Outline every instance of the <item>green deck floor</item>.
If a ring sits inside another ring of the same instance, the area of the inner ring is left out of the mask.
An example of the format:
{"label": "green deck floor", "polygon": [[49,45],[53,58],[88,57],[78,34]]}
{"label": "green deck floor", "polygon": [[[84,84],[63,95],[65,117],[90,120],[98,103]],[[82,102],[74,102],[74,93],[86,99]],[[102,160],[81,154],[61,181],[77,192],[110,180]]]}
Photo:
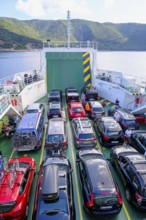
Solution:
{"label": "green deck floor", "polygon": [[[68,132],[68,145],[67,156],[70,160],[72,165],[73,171],[73,176],[74,196],[76,212],[76,220],[98,220],[96,219],[100,220],[100,218],[95,218],[88,216],[83,207],[83,203],[81,190],[81,186],[79,180],[78,173],[76,167],[76,149],[73,143],[72,131],[71,124],[68,118],[66,107],[66,103],[64,101],[64,108],[66,113]],[[124,203],[123,207],[120,213],[120,214],[115,217],[108,218],[104,218],[104,219],[113,220],[142,220],[146,219],[146,212],[143,212],[139,211],[127,202],[125,197],[123,185],[121,181],[115,171],[113,167],[109,164],[114,175],[117,181],[121,191]],[[19,154],[12,149],[11,145],[11,141],[5,137],[0,136],[0,150],[2,151],[3,155],[7,155],[9,158],[12,157],[19,156],[23,155],[23,153],[19,153]],[[42,143],[42,147],[39,151],[35,152],[28,152],[27,155],[31,156],[36,160],[37,166],[37,171],[39,168],[39,166],[45,156],[44,146],[45,136],[46,129],[45,129]],[[37,174],[34,179],[32,187],[30,196],[29,209],[29,213],[28,220],[31,220],[32,214],[33,205],[35,188],[37,179]],[[45,105],[45,113],[46,127],[47,125],[47,111],[48,107],[47,102],[47,96],[37,102],[44,103]],[[106,157],[109,158],[110,150],[110,148],[106,148],[101,146],[98,141],[97,145],[103,152]],[[106,108],[106,110],[111,107],[112,104],[109,103]],[[145,124],[142,124],[142,128],[146,127]]]}

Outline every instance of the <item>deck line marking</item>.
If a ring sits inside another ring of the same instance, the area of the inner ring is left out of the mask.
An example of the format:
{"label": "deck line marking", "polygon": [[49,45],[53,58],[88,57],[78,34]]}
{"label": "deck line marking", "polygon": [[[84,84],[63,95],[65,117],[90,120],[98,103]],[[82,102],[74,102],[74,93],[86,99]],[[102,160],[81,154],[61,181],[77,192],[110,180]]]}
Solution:
{"label": "deck line marking", "polygon": [[[77,175],[75,163],[75,159],[73,150],[73,146],[72,141],[70,145],[71,145],[71,152],[72,156],[71,154],[73,163],[74,170],[74,174],[76,186],[77,197],[78,203],[79,212],[80,216],[80,220],[84,219],[81,217],[83,216],[81,206],[79,192],[78,183],[77,179]],[[71,133],[69,121],[68,122],[70,137],[72,140],[71,136]]]}
{"label": "deck line marking", "polygon": [[47,125],[45,125],[44,134],[43,138],[42,147],[40,159],[39,166],[41,165],[43,157],[44,151],[45,139],[46,133],[46,129]]}
{"label": "deck line marking", "polygon": [[128,220],[131,220],[130,216],[128,212],[124,202],[123,203],[123,208],[125,212],[126,216]]}
{"label": "deck line marking", "polygon": [[81,206],[80,199],[79,190],[77,178],[77,174],[76,170],[75,161],[73,147],[72,140],[72,136],[71,131],[69,118],[68,116],[67,105],[65,101],[64,99],[65,107],[66,118],[68,119],[68,126],[69,130],[68,131],[70,138],[71,142],[70,145],[71,147],[69,151],[69,153],[71,149],[71,154],[73,165],[74,171],[74,175],[76,187],[77,198],[78,204],[78,206],[80,218],[78,219],[83,220],[83,216]]}
{"label": "deck line marking", "polygon": [[11,154],[9,159],[11,159],[12,158],[15,151],[15,150],[14,148]]}

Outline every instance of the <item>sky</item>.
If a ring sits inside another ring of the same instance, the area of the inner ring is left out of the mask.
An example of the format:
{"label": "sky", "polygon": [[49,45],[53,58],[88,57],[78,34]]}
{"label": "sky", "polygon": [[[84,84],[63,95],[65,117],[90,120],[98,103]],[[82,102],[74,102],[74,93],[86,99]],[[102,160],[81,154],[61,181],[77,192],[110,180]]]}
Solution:
{"label": "sky", "polygon": [[8,17],[15,18],[21,20],[41,19],[44,20],[58,20],[62,19],[65,20],[67,16],[67,11],[70,10],[70,19],[83,19],[102,23],[106,22],[119,23],[126,23],[131,22],[138,23],[142,23],[146,24],[146,0],[0,0],[0,17]]}

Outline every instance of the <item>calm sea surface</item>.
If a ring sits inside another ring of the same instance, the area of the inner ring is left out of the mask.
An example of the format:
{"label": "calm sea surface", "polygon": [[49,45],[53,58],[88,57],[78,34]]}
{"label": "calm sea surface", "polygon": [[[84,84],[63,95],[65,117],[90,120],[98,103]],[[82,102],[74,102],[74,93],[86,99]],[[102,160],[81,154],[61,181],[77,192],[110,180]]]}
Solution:
{"label": "calm sea surface", "polygon": [[[121,72],[126,73],[130,75],[138,76],[146,79],[146,52],[98,52],[97,55],[97,60],[98,68],[100,69],[117,71]],[[40,52],[36,51],[38,52],[1,52],[0,55],[0,78],[15,74],[15,73],[32,69],[39,69],[40,67]]]}

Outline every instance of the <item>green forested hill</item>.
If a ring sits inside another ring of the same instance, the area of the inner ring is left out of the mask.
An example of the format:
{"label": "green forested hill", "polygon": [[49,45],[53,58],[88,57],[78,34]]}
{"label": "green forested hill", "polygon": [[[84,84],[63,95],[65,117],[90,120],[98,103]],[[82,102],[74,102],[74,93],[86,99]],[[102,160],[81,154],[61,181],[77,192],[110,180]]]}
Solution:
{"label": "green forested hill", "polygon": [[[98,41],[99,50],[133,50],[146,51],[146,24],[130,23],[121,24],[109,23],[101,23],[84,20],[77,19],[73,19],[71,22],[71,41],[77,42],[78,41]],[[66,33],[66,25],[67,21],[63,20],[31,20],[23,21],[11,18],[0,18],[0,49],[25,49],[42,48],[42,41],[46,41],[48,38],[52,41],[66,41],[67,38]]]}

